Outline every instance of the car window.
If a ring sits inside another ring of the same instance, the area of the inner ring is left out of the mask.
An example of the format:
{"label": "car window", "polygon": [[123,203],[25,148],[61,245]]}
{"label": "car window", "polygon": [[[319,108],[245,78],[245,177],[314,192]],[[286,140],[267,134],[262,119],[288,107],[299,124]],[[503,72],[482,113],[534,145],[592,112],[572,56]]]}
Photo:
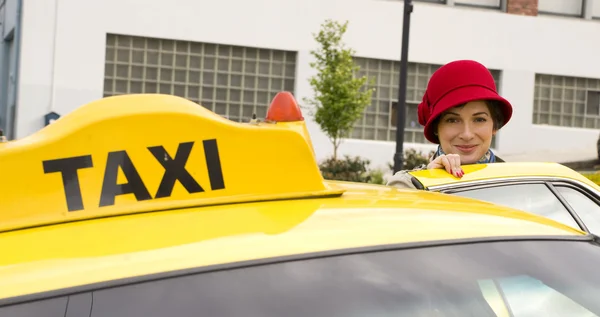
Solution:
{"label": "car window", "polygon": [[525,211],[546,217],[569,226],[581,229],[573,217],[566,208],[545,184],[512,184],[481,188],[476,188],[452,193],[455,195],[477,199]]}
{"label": "car window", "polygon": [[498,290],[497,294],[502,294],[504,303],[513,316],[543,316],[550,317],[573,316],[597,316],[591,312],[580,304],[539,280],[533,277],[526,275],[519,276],[505,277],[494,280],[481,281],[479,285],[491,285]]}
{"label": "car window", "polygon": [[581,219],[590,232],[597,234],[600,234],[600,206],[590,198],[583,193],[571,187],[554,185],[558,191],[568,203]]}
{"label": "car window", "polygon": [[58,298],[28,302],[20,304],[0,307],[0,317],[14,317],[65,317],[65,313],[67,308],[67,297],[61,297],[63,298]]}
{"label": "car window", "polygon": [[[267,264],[195,274],[94,291],[91,317],[111,317],[115,316],[142,317],[168,316],[173,317],[249,317],[278,316],[295,317],[318,316],[382,317],[459,316],[506,317],[503,299],[480,285],[494,281],[500,281],[500,288],[509,295],[507,302],[515,317],[538,316],[553,316],[543,312],[559,312],[569,308],[569,317],[600,316],[600,270],[590,263],[600,262],[600,246],[588,242],[550,241],[512,241],[449,245],[364,253]],[[544,287],[533,287],[514,278],[528,277]],[[519,292],[532,300],[527,303],[518,298]],[[536,301],[541,298],[553,300]]]}

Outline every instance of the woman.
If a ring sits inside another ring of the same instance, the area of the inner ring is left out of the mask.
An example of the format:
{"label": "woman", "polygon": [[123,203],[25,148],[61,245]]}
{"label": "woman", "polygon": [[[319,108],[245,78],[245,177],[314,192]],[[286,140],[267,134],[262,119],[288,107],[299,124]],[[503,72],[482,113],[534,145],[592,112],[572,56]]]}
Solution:
{"label": "woman", "polygon": [[[421,103],[418,107],[419,124],[424,125],[424,135],[431,142],[439,145],[429,164],[418,167],[415,169],[432,169],[443,168],[449,173],[459,178],[465,174],[460,165],[484,163],[504,162],[490,150],[492,138],[510,119],[512,115],[512,105],[497,93],[493,77],[487,68],[478,62],[467,60],[460,60],[448,63],[437,70],[431,77]],[[400,171],[391,177],[387,184],[388,186],[415,188],[410,175],[405,171]]]}

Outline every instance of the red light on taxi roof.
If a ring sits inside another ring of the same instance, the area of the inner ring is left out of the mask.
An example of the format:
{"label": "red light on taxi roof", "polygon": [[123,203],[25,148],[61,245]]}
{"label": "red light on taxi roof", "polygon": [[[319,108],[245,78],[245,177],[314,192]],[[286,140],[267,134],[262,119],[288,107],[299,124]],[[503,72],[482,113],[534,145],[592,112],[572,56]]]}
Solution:
{"label": "red light on taxi roof", "polygon": [[284,91],[278,93],[273,99],[267,112],[266,121],[285,122],[304,121],[301,110],[294,97],[290,92]]}

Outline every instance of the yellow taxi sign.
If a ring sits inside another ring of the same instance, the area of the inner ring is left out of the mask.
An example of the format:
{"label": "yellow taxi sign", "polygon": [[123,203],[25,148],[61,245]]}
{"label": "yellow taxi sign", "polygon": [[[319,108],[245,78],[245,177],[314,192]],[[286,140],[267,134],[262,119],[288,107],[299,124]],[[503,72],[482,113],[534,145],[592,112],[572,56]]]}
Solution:
{"label": "yellow taxi sign", "polygon": [[155,94],[137,94],[109,97],[84,105],[29,137],[0,144],[0,231],[32,226],[115,215],[205,205],[341,194],[342,190],[329,188],[321,176],[304,122],[246,124],[230,121],[186,99],[174,96]]}

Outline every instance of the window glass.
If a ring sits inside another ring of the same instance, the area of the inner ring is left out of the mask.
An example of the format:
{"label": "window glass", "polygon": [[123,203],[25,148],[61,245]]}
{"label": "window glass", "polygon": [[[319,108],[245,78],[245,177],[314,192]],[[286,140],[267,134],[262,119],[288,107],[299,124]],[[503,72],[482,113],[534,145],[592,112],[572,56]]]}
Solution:
{"label": "window glass", "polygon": [[[94,292],[91,317],[156,317],[160,316],[179,317],[258,317],[271,316],[304,317],[309,316],[380,317],[461,316],[500,317],[510,308],[516,317],[547,316],[569,310],[568,317],[598,316],[600,312],[600,272],[593,263],[600,262],[600,246],[586,242],[552,241],[513,241],[452,245],[347,255],[295,261],[203,273],[101,290]],[[501,289],[507,297],[506,301],[497,289]]]}
{"label": "window glass", "polygon": [[62,298],[57,298],[37,301],[2,307],[0,307],[0,317],[15,317],[64,317],[67,306],[67,296]]}
{"label": "window glass", "polygon": [[545,316],[549,317],[570,316],[597,316],[591,312],[577,302],[545,284],[541,281],[530,276],[524,275],[501,278],[493,281],[505,297],[507,305],[514,316]]}
{"label": "window glass", "polygon": [[591,0],[592,2],[592,17],[596,18],[600,18],[600,0]]}
{"label": "window glass", "polygon": [[583,4],[583,0],[571,0],[567,1],[563,0],[538,0],[538,9],[540,13],[551,13],[565,15],[574,15],[579,16],[582,14]]}
{"label": "window glass", "polygon": [[569,212],[560,201],[550,190],[545,184],[512,184],[506,185],[475,189],[452,193],[455,195],[477,199],[525,211],[546,217],[569,226],[581,229]]}
{"label": "window glass", "polygon": [[556,188],[581,219],[591,233],[600,234],[600,206],[583,193],[570,187],[562,186],[556,186]]}
{"label": "window glass", "polygon": [[501,1],[499,0],[455,0],[454,3],[457,4],[475,5],[480,6],[486,7],[497,8],[499,9],[501,6]]}

